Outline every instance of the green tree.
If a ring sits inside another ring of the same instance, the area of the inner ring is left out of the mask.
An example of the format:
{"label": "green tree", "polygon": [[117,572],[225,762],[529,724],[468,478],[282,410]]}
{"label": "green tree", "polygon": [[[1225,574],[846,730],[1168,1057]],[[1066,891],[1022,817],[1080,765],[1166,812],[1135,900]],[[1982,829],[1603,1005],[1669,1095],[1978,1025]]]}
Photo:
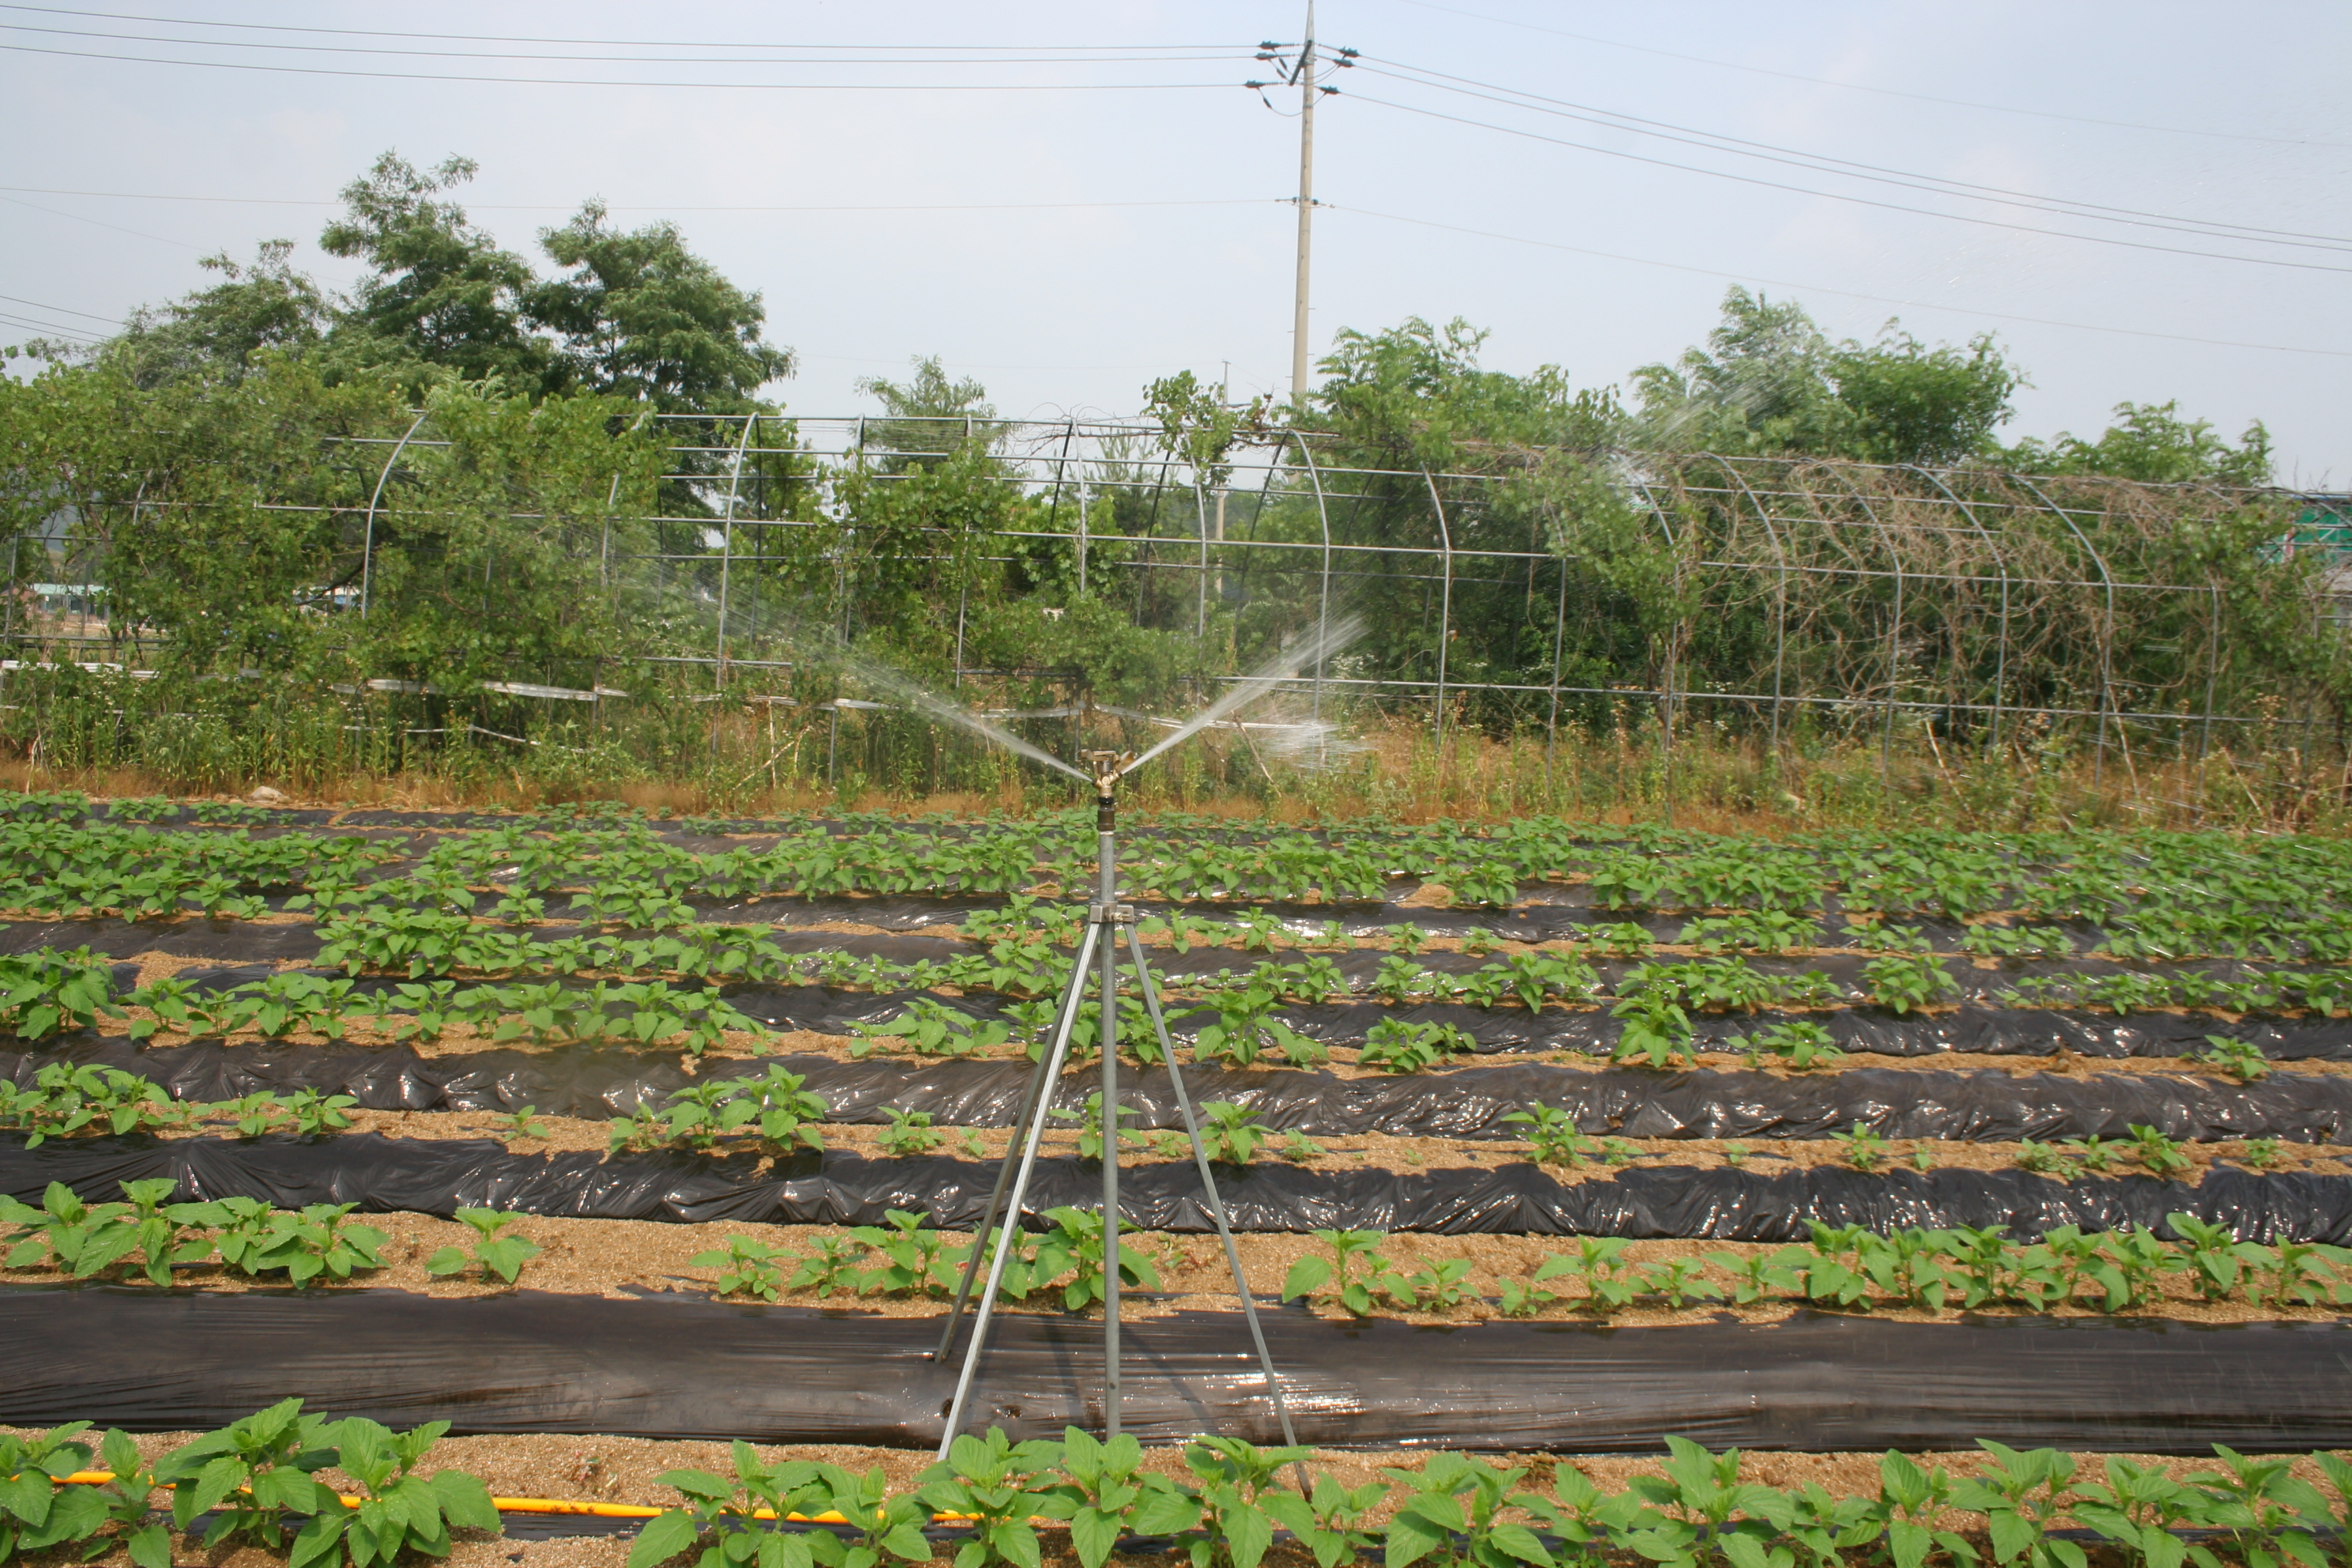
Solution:
{"label": "green tree", "polygon": [[1890,320],[1874,342],[1832,342],[1794,301],[1776,302],[1736,286],[1725,297],[1722,321],[1701,347],[1693,347],[1673,363],[1644,365],[1633,374],[1641,412],[1634,437],[1643,446],[1667,451],[1704,451],[1729,455],[1801,455],[1845,458],[1872,462],[1948,464],[1998,451],[1992,432],[2013,413],[2010,399],[2027,382],[1988,333],[1961,347],[1924,344]]}
{"label": "green tree", "polygon": [[315,280],[289,264],[295,242],[279,237],[259,243],[253,262],[242,265],[224,252],[204,258],[198,265],[223,275],[220,282],[159,307],[142,307],[134,311],[124,331],[101,345],[99,355],[118,363],[134,384],[145,388],[193,378],[238,382],[255,368],[256,356],[267,349],[298,353],[316,346],[331,321],[330,300]]}
{"label": "green tree", "polygon": [[2233,447],[2206,421],[2181,418],[2176,400],[2160,404],[2119,403],[2111,413],[2113,422],[2096,441],[2085,441],[2066,432],[2046,444],[2030,438],[2018,444],[2009,456],[2017,468],[2034,472],[2104,475],[2155,483],[2175,483],[2203,480],[2252,488],[2271,482],[2273,461],[2267,428],[2259,419],[2251,423]]}
{"label": "green tree", "polygon": [[988,401],[984,385],[975,378],[950,379],[939,355],[911,359],[915,373],[903,384],[878,377],[864,377],[856,384],[856,391],[878,399],[890,417],[866,422],[866,445],[894,454],[922,453],[933,455],[920,458],[896,455],[882,458],[878,466],[883,472],[903,472],[911,463],[930,464],[939,461],[938,454],[956,451],[969,441],[977,441],[983,448],[994,446],[996,431],[981,427],[995,420],[997,412]]}
{"label": "green tree", "polygon": [[1502,449],[1551,445],[1588,450],[1613,439],[1619,419],[1612,397],[1603,391],[1571,392],[1566,371],[1549,363],[1524,376],[1485,369],[1478,355],[1489,333],[1456,318],[1441,329],[1416,316],[1393,329],[1370,335],[1344,328],[1335,337],[1333,352],[1318,364],[1325,378],[1306,401],[1314,422],[1338,435],[1355,460],[1380,468],[1475,471],[1493,466]]}
{"label": "green tree", "polygon": [[331,255],[362,259],[369,268],[331,336],[344,360],[357,363],[401,363],[440,367],[464,380],[499,376],[514,387],[538,391],[552,370],[552,346],[527,330],[526,299],[536,282],[527,261],[472,225],[461,206],[439,197],[472,178],[479,166],[471,159],[452,155],[428,173],[389,151],[378,158],[366,176],[344,187],[345,215],[323,230],[320,244]]}
{"label": "green tree", "polygon": [[557,335],[558,355],[551,378],[572,388],[650,402],[664,412],[739,413],[750,409],[761,386],[793,374],[794,355],[762,340],[765,312],[760,294],[742,290],[688,247],[677,226],[666,222],[626,232],[608,227],[604,205],[591,201],[565,226],[541,231],[547,255],[568,272],[530,288],[522,304],[523,319]]}

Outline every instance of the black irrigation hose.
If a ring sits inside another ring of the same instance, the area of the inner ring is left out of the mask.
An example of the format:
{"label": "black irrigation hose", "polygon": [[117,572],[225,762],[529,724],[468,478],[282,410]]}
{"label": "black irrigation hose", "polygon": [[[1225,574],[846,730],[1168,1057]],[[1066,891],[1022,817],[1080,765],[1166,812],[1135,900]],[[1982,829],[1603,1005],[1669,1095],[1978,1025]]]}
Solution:
{"label": "black irrigation hose", "polygon": [[[1885,1138],[1991,1142],[2125,1136],[2137,1124],[2186,1142],[2271,1137],[2313,1144],[2352,1142],[2352,1076],[2274,1072],[2247,1086],[2208,1076],[2110,1072],[2086,1076],[1850,1068],[1787,1078],[1748,1071],[1654,1072],[1522,1063],[1385,1078],[1339,1079],[1329,1072],[1193,1067],[1187,1071],[1195,1099],[1239,1103],[1272,1128],[1321,1137],[1379,1132],[1409,1137],[1518,1140],[1525,1130],[1502,1119],[1538,1102],[1573,1111],[1583,1132],[1645,1139],[1817,1139],[1863,1122]],[[689,1082],[675,1052],[616,1047],[502,1048],[423,1058],[405,1047],[227,1045],[211,1039],[141,1050],[126,1039],[81,1037],[43,1051],[0,1052],[0,1080],[31,1087],[41,1066],[58,1060],[112,1067],[149,1079],[183,1101],[220,1101],[263,1090],[349,1095],[366,1109],[483,1111],[531,1106],[543,1114],[604,1119],[662,1101]],[[704,1060],[696,1077],[761,1077],[774,1065],[802,1076],[837,1123],[882,1123],[887,1109],[929,1114],[937,1126],[1010,1126],[1031,1070],[1023,1061],[789,1057]],[[1181,1126],[1163,1073],[1129,1074],[1121,1097],[1140,1130]],[[1066,1074],[1055,1103],[1076,1110],[1099,1084],[1094,1072]]]}
{"label": "black irrigation hose", "polygon": [[[2210,1169],[2197,1184],[2143,1177],[2052,1179],[2018,1171],[1858,1172],[1838,1167],[1785,1170],[1640,1168],[1576,1183],[1521,1162],[1427,1171],[1318,1171],[1265,1162],[1219,1173],[1235,1230],[1297,1233],[1328,1227],[1451,1234],[1582,1235],[1781,1242],[1807,1240],[1809,1220],[1874,1230],[1998,1226],[2026,1239],[2064,1224],[2093,1231],[2142,1225],[2169,1237],[2165,1215],[2181,1210],[2252,1241],[2352,1242],[2352,1177]],[[353,1133],[318,1141],[110,1138],[52,1140],[35,1149],[0,1134],[0,1190],[34,1204],[55,1180],[91,1202],[121,1198],[121,1182],[172,1176],[181,1202],[246,1194],[288,1209],[315,1203],[352,1203],[370,1211],[447,1215],[463,1206],[554,1215],[702,1223],[879,1225],[889,1209],[924,1213],[941,1230],[976,1225],[996,1169],[993,1163],[936,1157],[878,1160],[835,1152],[767,1165],[748,1156],[517,1154],[488,1140],[399,1140]],[[1135,1164],[1121,1180],[1127,1221],[1150,1231],[1204,1232],[1213,1227],[1202,1191],[1189,1161]],[[1058,1157],[1040,1161],[1031,1188],[1034,1209],[1099,1203],[1099,1164]]]}
{"label": "black irrigation hose", "polygon": [[[1670,1432],[1721,1447],[1843,1451],[1956,1449],[1983,1436],[2021,1447],[2207,1454],[2216,1441],[2242,1450],[2302,1452],[2352,1445],[2352,1335],[2343,1324],[2198,1325],[2023,1319],[1927,1325],[1800,1313],[1779,1324],[1641,1328],[1494,1321],[1458,1327],[1328,1322],[1285,1310],[1265,1320],[1302,1441],[1319,1446],[1654,1453]],[[223,1295],[96,1288],[0,1291],[0,1420],[36,1427],[74,1418],[135,1430],[211,1429],[297,1389],[310,1409],[404,1426],[445,1418],[460,1433],[577,1433],[790,1443],[933,1447],[954,1366],[932,1362],[933,1321],[672,1298],[624,1301],[517,1292],[443,1301],[393,1290]],[[1124,1325],[1123,1426],[1146,1441],[1167,1442],[1213,1430],[1263,1443],[1278,1440],[1234,1314],[1188,1312]],[[997,1319],[974,1420],[1018,1438],[1058,1436],[1066,1424],[1095,1425],[1097,1323],[1014,1311]]]}

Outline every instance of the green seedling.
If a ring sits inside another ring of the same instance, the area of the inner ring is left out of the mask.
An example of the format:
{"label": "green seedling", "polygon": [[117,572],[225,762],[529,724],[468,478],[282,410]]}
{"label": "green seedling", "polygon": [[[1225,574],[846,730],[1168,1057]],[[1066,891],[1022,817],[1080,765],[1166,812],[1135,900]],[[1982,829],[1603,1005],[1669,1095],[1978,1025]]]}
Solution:
{"label": "green seedling", "polygon": [[945,1142],[946,1132],[934,1128],[931,1113],[923,1111],[906,1111],[894,1108],[885,1108],[889,1122],[877,1136],[877,1143],[885,1152],[895,1157],[914,1157],[928,1154]]}
{"label": "green seedling", "polygon": [[1820,1024],[1802,1020],[1771,1026],[1748,1037],[1749,1048],[1746,1055],[1747,1066],[1757,1067],[1767,1056],[1793,1071],[1806,1071],[1814,1068],[1835,1066],[1845,1060],[1847,1053],[1835,1046],[1828,1030]]}
{"label": "green seedling", "polygon": [[1526,1124],[1527,1157],[1535,1163],[1553,1163],[1571,1167],[1580,1166],[1586,1158],[1598,1152],[1601,1146],[1581,1133],[1572,1114],[1560,1108],[1537,1102],[1523,1110],[1507,1113],[1500,1119],[1503,1122]]}
{"label": "green seedling", "polygon": [[485,1283],[494,1276],[513,1286],[523,1266],[543,1250],[536,1244],[519,1235],[499,1236],[499,1232],[523,1215],[478,1208],[460,1208],[453,1216],[477,1233],[478,1239],[470,1248],[454,1245],[436,1250],[425,1263],[427,1272],[437,1277],[460,1274],[473,1266],[479,1268]]}
{"label": "green seedling", "polygon": [[550,1136],[546,1121],[537,1114],[535,1105],[526,1104],[511,1113],[493,1117],[493,1124],[502,1138],[518,1140],[526,1139],[545,1140]]}
{"label": "green seedling", "polygon": [[1887,1143],[1865,1123],[1857,1121],[1849,1132],[1830,1132],[1829,1139],[1842,1147],[1846,1162],[1858,1171],[1870,1172],[1878,1168],[1889,1155]]}
{"label": "green seedling", "polygon": [[2267,1075],[2272,1069],[2272,1064],[2259,1047],[2247,1040],[2209,1034],[2206,1038],[2210,1048],[2195,1056],[2193,1059],[2242,1083],[2251,1083]]}
{"label": "green seedling", "polygon": [[798,1256],[786,1248],[771,1246],[749,1237],[730,1235],[725,1247],[699,1252],[689,1259],[690,1266],[720,1269],[714,1285],[720,1296],[746,1294],[770,1301],[777,1300],[784,1289],[779,1265]]}

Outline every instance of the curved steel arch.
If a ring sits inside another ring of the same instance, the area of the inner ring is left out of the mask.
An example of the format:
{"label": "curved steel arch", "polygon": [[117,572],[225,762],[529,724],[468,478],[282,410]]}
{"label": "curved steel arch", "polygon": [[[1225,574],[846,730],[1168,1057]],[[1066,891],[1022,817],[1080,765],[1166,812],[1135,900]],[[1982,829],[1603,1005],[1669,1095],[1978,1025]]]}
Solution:
{"label": "curved steel arch", "polygon": [[391,471],[402,452],[430,416],[427,410],[419,414],[396,444],[381,470],[367,509],[363,541],[361,612],[362,618],[368,614],[372,601],[372,563],[373,530],[381,499]]}
{"label": "curved steel arch", "polygon": [[2007,561],[1991,531],[1984,526],[1972,507],[1947,485],[1940,477],[1921,466],[1906,464],[1903,468],[1927,479],[1952,501],[1984,542],[2000,574],[2000,622],[1996,647],[1996,667],[1991,713],[1991,744],[1998,746],[2009,647],[2010,582]]}
{"label": "curved steel arch", "polygon": [[1763,501],[1758,497],[1744,477],[1726,458],[1710,455],[1717,465],[1749,499],[1774,550],[1779,565],[1775,592],[1773,692],[1770,728],[1770,744],[1776,755],[1779,752],[1783,696],[1783,671],[1785,652],[1787,593],[1790,570],[1785,547]]}
{"label": "curved steel arch", "polygon": [[2115,582],[2107,563],[2064,508],[2054,502],[2029,475],[2016,475],[2018,481],[2057,515],[2097,567],[2105,591],[2105,612],[2100,637],[2100,685],[2099,726],[2094,765],[2094,788],[2101,781],[2108,720],[2114,710],[2112,695],[2112,655],[2116,612]]}

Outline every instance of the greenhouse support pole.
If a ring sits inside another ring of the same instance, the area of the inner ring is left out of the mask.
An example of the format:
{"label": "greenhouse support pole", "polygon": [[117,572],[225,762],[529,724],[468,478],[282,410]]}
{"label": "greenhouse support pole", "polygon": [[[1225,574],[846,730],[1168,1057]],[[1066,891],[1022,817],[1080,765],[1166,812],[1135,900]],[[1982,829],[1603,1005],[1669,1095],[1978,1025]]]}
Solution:
{"label": "greenhouse support pole", "polygon": [[1449,527],[1443,502],[1429,469],[1424,465],[1422,473],[1428,489],[1439,534],[1443,565],[1443,580],[1438,634],[1435,692],[1435,742],[1441,786],[1446,773],[1444,752],[1445,736],[1445,693],[1451,627],[1450,610],[1454,572],[1454,559]]}

